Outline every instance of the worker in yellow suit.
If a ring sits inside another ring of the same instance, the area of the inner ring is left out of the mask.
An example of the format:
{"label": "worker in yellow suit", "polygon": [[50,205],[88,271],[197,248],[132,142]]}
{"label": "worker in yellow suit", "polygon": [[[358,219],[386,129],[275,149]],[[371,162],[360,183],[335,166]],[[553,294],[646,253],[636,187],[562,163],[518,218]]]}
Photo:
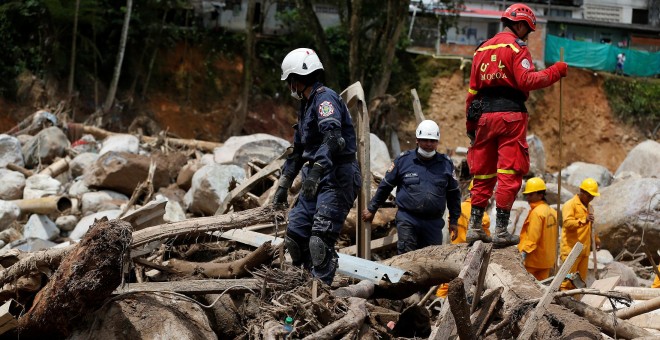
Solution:
{"label": "worker in yellow suit", "polygon": [[520,242],[518,246],[524,265],[528,272],[534,276],[539,281],[549,277],[550,271],[554,264],[557,254],[558,231],[557,214],[556,210],[550,207],[545,200],[546,188],[545,182],[541,178],[535,177],[529,179],[526,183],[523,194],[530,206],[530,210],[528,215],[524,222],[520,235]]}
{"label": "worker in yellow suit", "polygon": [[[574,245],[578,242],[583,243],[583,249],[570,271],[570,273],[578,272],[583,280],[586,281],[588,270],[588,258],[591,251],[591,239],[592,225],[594,221],[594,215],[589,205],[592,200],[599,195],[598,186],[597,182],[591,178],[587,178],[581,184],[579,188],[581,191],[563,205],[562,211],[563,221],[561,239],[561,258],[564,262]],[[574,289],[576,287],[568,280],[564,280],[560,288],[564,290]],[[595,246],[597,250],[600,246],[600,239],[595,234]]]}
{"label": "worker in yellow suit", "polygon": [[[656,274],[653,284],[652,283],[652,288],[660,288],[660,279],[657,274]],[[660,264],[658,267],[658,270],[660,270]]]}
{"label": "worker in yellow suit", "polygon": [[[458,220],[456,232],[450,232],[450,239],[452,244],[466,243],[466,236],[468,223],[471,211],[471,197],[467,197],[461,204],[461,214]],[[482,227],[487,236],[490,237],[490,219],[487,213],[485,211],[482,221]],[[436,292],[436,296],[441,297],[447,297],[448,284],[441,284]],[[472,190],[473,186],[473,181],[471,181],[468,187],[468,190]]]}

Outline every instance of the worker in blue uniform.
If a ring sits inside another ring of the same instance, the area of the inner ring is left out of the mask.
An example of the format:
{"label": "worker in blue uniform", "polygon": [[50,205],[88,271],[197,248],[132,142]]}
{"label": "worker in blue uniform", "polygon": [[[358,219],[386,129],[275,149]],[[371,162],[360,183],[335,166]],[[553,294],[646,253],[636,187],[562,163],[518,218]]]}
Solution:
{"label": "worker in blue uniform", "polygon": [[307,48],[299,48],[290,52],[283,60],[281,80],[286,81],[293,97],[301,102],[291,152],[285,161],[273,200],[273,204],[286,204],[289,190],[295,177],[302,169],[302,187],[297,202],[290,212],[285,244],[294,264],[311,270],[312,275],[328,285],[332,283],[338,264],[338,256],[334,248],[343,224],[355,200],[361,184],[361,176],[356,157],[356,135],[350,114],[346,105],[335,91],[324,86],[321,81],[324,72],[322,63],[314,51]]}
{"label": "worker in blue uniform", "polygon": [[436,152],[440,137],[439,126],[433,120],[423,120],[416,129],[417,149],[406,151],[396,158],[386,173],[369,205],[362,213],[362,220],[371,221],[379,207],[384,203],[393,189],[397,188],[395,201],[398,208],[396,219],[398,238],[398,253],[401,254],[431,245],[442,245],[442,229],[444,225],[443,216],[446,207],[449,212],[449,230],[456,232],[457,228],[457,223],[461,213],[461,194],[452,161],[445,155]]}

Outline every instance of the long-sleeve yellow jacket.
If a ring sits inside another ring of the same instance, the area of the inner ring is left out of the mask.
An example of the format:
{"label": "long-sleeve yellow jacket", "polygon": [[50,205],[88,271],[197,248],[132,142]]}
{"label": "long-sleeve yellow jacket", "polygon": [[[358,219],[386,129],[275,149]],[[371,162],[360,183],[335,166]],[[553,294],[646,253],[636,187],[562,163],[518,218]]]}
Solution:
{"label": "long-sleeve yellow jacket", "polygon": [[[652,285],[652,288],[660,288],[660,279],[657,274]],[[660,269],[660,264],[658,267],[659,271]]]}
{"label": "long-sleeve yellow jacket", "polygon": [[[469,218],[471,214],[471,198],[468,197],[466,200],[461,203],[461,214],[458,220],[457,225],[458,225],[457,232],[458,235],[456,239],[451,241],[452,244],[466,243],[466,234],[469,221]],[[485,211],[482,222],[483,231],[484,230],[489,237],[490,235],[490,219],[487,213]]]}
{"label": "long-sleeve yellow jacket", "polygon": [[533,268],[552,268],[557,255],[558,228],[557,217],[557,212],[544,201],[540,201],[530,204],[531,209],[523,225],[520,235],[520,242],[518,246],[519,251],[524,252],[528,254],[525,261],[525,266]]}
{"label": "long-sleeve yellow jacket", "polygon": [[[588,214],[588,207],[584,206],[580,200],[577,194],[572,199],[568,200],[562,207],[562,213],[563,219],[561,239],[561,259],[564,260],[569,254],[576,242],[581,242],[584,246],[580,256],[588,256],[591,250],[591,237],[592,223],[587,220]],[[595,239],[598,240],[598,235],[595,235]]]}

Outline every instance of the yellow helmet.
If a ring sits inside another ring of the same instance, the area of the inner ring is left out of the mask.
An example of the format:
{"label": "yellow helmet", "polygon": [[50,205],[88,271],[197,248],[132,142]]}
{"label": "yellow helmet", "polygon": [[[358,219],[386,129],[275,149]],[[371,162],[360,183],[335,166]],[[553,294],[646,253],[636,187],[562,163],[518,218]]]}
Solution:
{"label": "yellow helmet", "polygon": [[475,181],[471,180],[471,182],[469,184],[468,189],[469,191],[472,190],[473,186],[473,182]]}
{"label": "yellow helmet", "polygon": [[523,194],[527,194],[540,191],[544,191],[547,190],[545,182],[541,178],[537,177],[534,177],[527,180]]}
{"label": "yellow helmet", "polygon": [[596,197],[600,195],[598,189],[598,183],[592,178],[586,178],[581,184],[579,188],[587,192],[591,195]]}

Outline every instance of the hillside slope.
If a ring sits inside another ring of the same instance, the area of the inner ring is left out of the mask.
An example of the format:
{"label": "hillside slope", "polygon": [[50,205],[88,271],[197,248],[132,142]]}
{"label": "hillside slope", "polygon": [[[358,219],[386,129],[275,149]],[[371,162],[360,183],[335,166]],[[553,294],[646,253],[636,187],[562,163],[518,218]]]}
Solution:
{"label": "hillside slope", "polygon": [[[614,173],[630,149],[645,139],[641,133],[617,120],[612,113],[602,86],[603,78],[587,70],[570,68],[568,77],[562,81],[563,93],[563,115],[562,151],[564,167],[575,161],[581,161],[603,165]],[[435,80],[435,86],[427,106],[422,108],[426,118],[435,120],[441,126],[441,150],[453,150],[458,146],[469,146],[469,140],[465,135],[465,99],[467,88],[463,83],[462,73],[458,71],[448,78],[439,78]],[[530,114],[529,133],[538,135],[543,142],[546,152],[546,163],[550,171],[558,171],[559,143],[559,99],[560,85],[557,83],[549,88],[532,93],[527,104]],[[407,145],[414,145],[414,137],[415,121],[410,121],[402,124],[404,131],[398,133],[402,140],[402,149]]]}

